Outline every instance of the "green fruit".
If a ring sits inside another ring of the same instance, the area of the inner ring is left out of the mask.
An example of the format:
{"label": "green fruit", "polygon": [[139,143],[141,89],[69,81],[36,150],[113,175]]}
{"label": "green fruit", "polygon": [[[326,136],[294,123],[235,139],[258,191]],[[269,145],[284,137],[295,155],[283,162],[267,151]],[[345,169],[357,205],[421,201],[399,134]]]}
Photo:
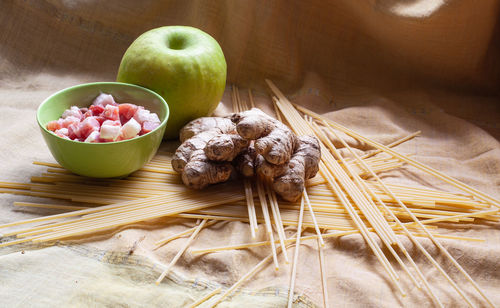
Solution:
{"label": "green fruit", "polygon": [[222,50],[216,40],[206,33],[196,28],[184,26],[166,26],[147,31],[136,39],[127,50],[122,58],[117,77],[117,81],[139,85],[155,91],[165,99],[170,109],[170,116],[165,133],[164,138],[169,139],[177,138],[180,130],[185,124],[196,118],[210,115],[215,110],[221,99],[225,89],[227,65]]}

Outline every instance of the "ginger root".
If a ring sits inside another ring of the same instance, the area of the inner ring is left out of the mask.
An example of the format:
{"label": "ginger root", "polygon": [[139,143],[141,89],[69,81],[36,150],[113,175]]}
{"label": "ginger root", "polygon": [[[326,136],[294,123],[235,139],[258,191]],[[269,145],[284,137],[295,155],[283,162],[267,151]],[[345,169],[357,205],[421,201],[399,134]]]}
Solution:
{"label": "ginger root", "polygon": [[251,147],[237,157],[235,167],[243,176],[248,177],[257,175],[262,179],[272,183],[273,190],[285,200],[293,202],[297,200],[301,195],[304,189],[306,180],[315,176],[320,168],[318,167],[321,154],[319,142],[317,138],[312,136],[303,136],[298,137],[299,145],[297,149],[293,154],[289,162],[279,165],[273,165],[266,161],[262,155],[256,154],[255,150],[251,151]]}
{"label": "ginger root", "polygon": [[269,116],[257,108],[231,115],[231,120],[235,123],[238,134],[245,139],[250,140],[255,140],[254,147],[257,153],[263,156],[267,162],[275,165],[279,165],[287,162],[298,146],[297,136],[285,125],[279,121]]}
{"label": "ginger root", "polygon": [[295,201],[300,197],[305,186],[305,181],[315,176],[319,169],[318,167],[321,154],[319,142],[315,136],[299,136],[300,144],[296,152],[292,156],[287,169],[284,173],[274,178],[272,186],[274,191],[287,201]]}
{"label": "ginger root", "polygon": [[205,117],[194,120],[181,129],[180,136],[182,143],[176,151],[172,160],[172,165],[173,169],[181,174],[183,183],[189,187],[196,189],[200,189],[209,185],[226,181],[230,178],[233,168],[230,162],[242,151],[248,146],[248,141],[242,138],[237,134],[235,125],[228,118],[214,117]]}
{"label": "ginger root", "polygon": [[176,152],[172,160],[173,169],[181,174],[184,184],[195,189],[201,189],[208,185],[227,181],[234,170],[245,177],[259,176],[262,180],[272,183],[273,190],[287,201],[295,201],[301,196],[306,180],[316,175],[320,156],[320,149],[319,142],[316,137],[308,136],[297,137],[287,126],[256,108],[226,117],[208,117],[200,118],[189,123],[181,130],[180,135],[182,143]]}

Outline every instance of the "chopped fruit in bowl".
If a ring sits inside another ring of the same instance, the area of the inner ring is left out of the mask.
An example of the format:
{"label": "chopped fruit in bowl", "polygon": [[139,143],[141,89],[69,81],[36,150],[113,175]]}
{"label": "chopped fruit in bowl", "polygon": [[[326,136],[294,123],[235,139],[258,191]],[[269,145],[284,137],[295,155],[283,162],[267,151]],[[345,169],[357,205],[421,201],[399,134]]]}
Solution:
{"label": "chopped fruit in bowl", "polygon": [[79,85],[62,90],[47,98],[39,107],[37,113],[37,119],[43,136],[54,158],[65,168],[77,174],[92,177],[118,177],[125,176],[139,169],[153,157],[161,143],[169,115],[169,109],[167,104],[161,96],[152,91],[142,87],[130,84],[114,82],[99,82]]}
{"label": "chopped fruit in bowl", "polygon": [[148,133],[160,126],[161,122],[157,114],[153,113],[141,106],[129,103],[117,104],[111,94],[100,93],[89,107],[82,107],[72,106],[64,111],[61,117],[48,123],[46,128],[60,137],[77,141],[98,143],[101,142],[110,142],[126,140]]}

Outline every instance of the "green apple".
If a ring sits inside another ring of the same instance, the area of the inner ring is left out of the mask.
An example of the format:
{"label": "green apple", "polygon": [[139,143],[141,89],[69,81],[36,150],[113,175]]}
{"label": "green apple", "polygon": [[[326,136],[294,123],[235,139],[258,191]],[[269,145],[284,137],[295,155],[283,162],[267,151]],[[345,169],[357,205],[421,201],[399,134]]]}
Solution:
{"label": "green apple", "polygon": [[139,85],[155,91],[165,99],[170,109],[170,115],[165,132],[164,139],[170,139],[177,138],[180,129],[187,123],[196,118],[210,115],[215,110],[221,99],[225,89],[227,65],[221,48],[215,39],[208,34],[196,28],[185,26],[165,26],[147,31],[138,37],[125,52],[120,65],[116,81]]}

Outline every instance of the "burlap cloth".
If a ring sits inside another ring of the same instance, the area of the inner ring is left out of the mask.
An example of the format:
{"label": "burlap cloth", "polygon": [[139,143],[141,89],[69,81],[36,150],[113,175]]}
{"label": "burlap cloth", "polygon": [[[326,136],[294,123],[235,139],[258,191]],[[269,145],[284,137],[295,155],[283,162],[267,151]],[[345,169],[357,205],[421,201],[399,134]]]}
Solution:
{"label": "burlap cloth", "polygon": [[[133,39],[146,30],[163,25],[183,24],[198,27],[213,35],[222,45],[228,64],[228,83],[253,88],[259,105],[269,109],[269,98],[262,79],[271,78],[293,101],[307,106],[367,136],[386,144],[416,130],[422,130],[421,137],[399,146],[399,150],[493,196],[500,197],[500,146],[498,141],[500,113],[498,98],[499,72],[499,1],[426,0],[320,1],[141,1],[5,0],[0,2],[0,179],[11,181],[26,181],[41,170],[30,163],[34,160],[52,160],[35,123],[35,109],[43,99],[59,89],[85,82],[114,80],[121,56]],[[152,251],[155,240],[192,226],[193,221],[179,220],[166,226],[159,221],[149,225],[139,225],[79,244],[22,250],[18,247],[0,250],[0,307],[75,307],[79,306],[142,307],[183,307],[219,285],[226,287],[233,283],[269,252],[267,248],[223,252],[196,257],[188,252],[180,259],[173,272],[158,288],[153,282],[160,273],[158,264],[167,264],[184,241],[178,240],[157,251]],[[408,292],[408,298],[401,299],[360,235],[353,235],[327,241],[326,252],[329,300],[333,306],[429,306],[432,301],[404,278],[401,283]],[[483,238],[484,244],[445,239],[441,241],[492,299],[496,305],[500,305],[500,225],[492,224],[454,226],[443,223],[440,232]],[[244,289],[219,307],[280,307],[285,305],[290,271],[286,265],[277,273],[269,266],[244,285]],[[296,293],[303,296],[297,305],[322,305],[316,242],[304,242],[298,265]],[[249,241],[248,224],[235,222],[218,224],[202,232],[192,247],[208,247]],[[408,248],[444,304],[449,307],[464,306],[464,301],[427,261],[408,244]],[[54,213],[47,210],[19,210],[12,206],[13,201],[35,199],[4,194],[0,196],[0,223]],[[384,173],[388,181],[454,190],[441,182],[409,168]],[[423,244],[460,284],[476,304],[480,299],[463,277],[456,273],[428,240],[422,239]],[[218,114],[230,110],[229,86]],[[164,150],[173,147],[164,143]]]}

